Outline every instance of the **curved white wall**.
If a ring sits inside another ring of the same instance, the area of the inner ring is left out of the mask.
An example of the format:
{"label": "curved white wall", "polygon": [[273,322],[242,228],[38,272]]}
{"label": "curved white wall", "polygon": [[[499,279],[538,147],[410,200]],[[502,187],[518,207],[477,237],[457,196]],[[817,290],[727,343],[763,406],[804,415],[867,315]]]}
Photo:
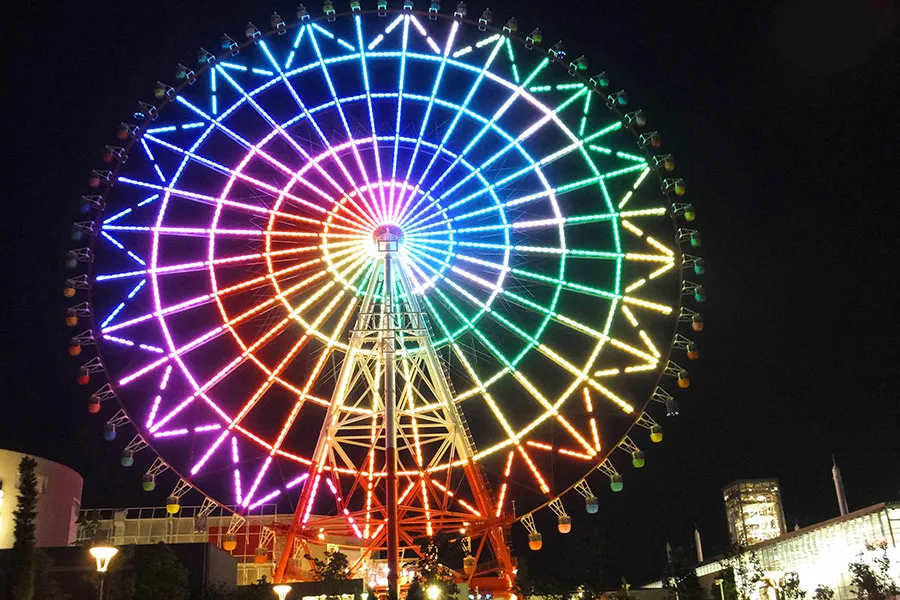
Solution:
{"label": "curved white wall", "polygon": [[[37,547],[67,546],[75,542],[76,521],[80,507],[83,479],[79,474],[70,468],[58,463],[38,457],[34,457],[37,462],[36,473],[39,495],[37,509],[35,538]],[[16,509],[18,493],[18,469],[21,459],[29,455],[7,450],[0,450],[0,549],[11,548],[14,540],[13,531],[13,513]]]}

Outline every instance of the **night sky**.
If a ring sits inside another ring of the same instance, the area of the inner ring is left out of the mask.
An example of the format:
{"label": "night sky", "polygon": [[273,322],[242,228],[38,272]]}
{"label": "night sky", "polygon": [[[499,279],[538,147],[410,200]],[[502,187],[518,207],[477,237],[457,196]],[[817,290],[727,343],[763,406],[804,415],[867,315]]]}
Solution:
{"label": "night sky", "polygon": [[[838,514],[830,473],[832,454],[842,467],[850,510],[899,497],[900,471],[898,368],[900,364],[900,287],[897,283],[900,105],[900,8],[890,0],[754,2],[742,7],[728,1],[491,3],[496,22],[516,13],[523,31],[539,24],[548,43],[562,37],[572,55],[584,53],[610,72],[658,127],[689,185],[689,200],[697,205],[707,267],[706,331],[696,335],[702,358],[692,369],[692,392],[681,395],[682,415],[667,424],[665,443],[647,449],[647,468],[628,477],[624,493],[602,495],[600,531],[619,556],[606,568],[638,582],[658,577],[667,537],[675,545],[691,545],[694,522],[701,529],[708,554],[728,541],[720,488],[733,479],[779,477],[788,524],[808,525]],[[102,145],[113,140],[114,129],[158,79],[169,80],[176,62],[192,63],[198,46],[214,47],[222,30],[239,39],[247,19],[266,25],[273,9],[293,17],[293,3],[212,2],[22,3],[6,6],[4,80],[5,210],[2,217],[6,291],[3,296],[4,415],[0,422],[0,446],[38,454],[70,465],[85,475],[84,506],[110,506],[141,501],[138,473],[117,467],[122,441],[106,445],[101,438],[103,419],[88,414],[65,350],[71,331],[64,327],[63,257],[89,169],[98,165]],[[564,549],[549,520],[545,518],[546,549]],[[575,514],[575,530],[589,517]]]}

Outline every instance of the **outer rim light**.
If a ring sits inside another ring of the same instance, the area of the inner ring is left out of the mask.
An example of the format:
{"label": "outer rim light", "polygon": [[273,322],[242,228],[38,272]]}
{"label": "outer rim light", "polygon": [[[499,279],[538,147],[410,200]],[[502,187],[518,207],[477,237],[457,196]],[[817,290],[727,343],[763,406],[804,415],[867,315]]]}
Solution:
{"label": "outer rim light", "polygon": [[97,571],[103,573],[107,571],[111,560],[118,552],[117,547],[98,545],[100,546],[94,546],[89,549],[90,554],[94,557],[97,563]]}

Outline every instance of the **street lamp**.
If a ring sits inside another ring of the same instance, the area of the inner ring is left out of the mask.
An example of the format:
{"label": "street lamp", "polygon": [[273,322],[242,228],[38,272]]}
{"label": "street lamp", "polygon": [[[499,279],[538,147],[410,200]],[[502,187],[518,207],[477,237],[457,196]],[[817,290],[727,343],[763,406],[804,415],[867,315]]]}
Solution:
{"label": "street lamp", "polygon": [[427,595],[430,600],[438,600],[440,593],[440,588],[436,585],[432,585],[427,588]]}
{"label": "street lamp", "polygon": [[279,600],[285,600],[288,594],[292,589],[291,585],[283,584],[279,584],[272,588],[274,592],[278,597]]}
{"label": "street lamp", "polygon": [[94,545],[89,550],[90,554],[95,558],[97,565],[97,571],[100,575],[99,600],[103,600],[103,590],[105,579],[105,575],[108,569],[109,564],[111,560],[117,553],[118,549],[112,546],[100,545]]}
{"label": "street lamp", "polygon": [[724,591],[724,586],[723,588],[724,580],[722,579],[715,579],[714,582],[715,585],[718,585],[720,592],[721,600],[725,600]]}

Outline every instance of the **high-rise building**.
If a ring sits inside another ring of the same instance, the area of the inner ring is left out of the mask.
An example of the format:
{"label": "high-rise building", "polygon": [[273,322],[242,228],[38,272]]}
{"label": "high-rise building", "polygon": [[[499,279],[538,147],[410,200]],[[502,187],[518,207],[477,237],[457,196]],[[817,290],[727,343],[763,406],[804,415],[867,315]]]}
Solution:
{"label": "high-rise building", "polygon": [[732,543],[742,546],[748,546],[783,535],[786,531],[779,484],[777,479],[762,479],[760,480],[740,480],[732,482],[723,488],[723,493],[730,538]]}

